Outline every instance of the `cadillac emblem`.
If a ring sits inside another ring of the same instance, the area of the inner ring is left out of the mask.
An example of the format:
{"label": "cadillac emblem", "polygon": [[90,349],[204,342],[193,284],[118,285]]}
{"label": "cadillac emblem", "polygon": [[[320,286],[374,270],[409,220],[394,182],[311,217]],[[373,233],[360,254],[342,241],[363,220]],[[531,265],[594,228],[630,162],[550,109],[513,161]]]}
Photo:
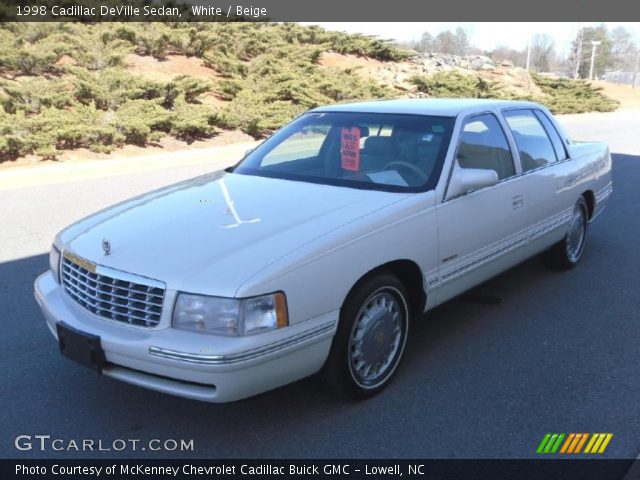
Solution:
{"label": "cadillac emblem", "polygon": [[110,240],[104,239],[102,241],[102,247],[105,255],[109,255],[111,249],[111,245],[109,241]]}

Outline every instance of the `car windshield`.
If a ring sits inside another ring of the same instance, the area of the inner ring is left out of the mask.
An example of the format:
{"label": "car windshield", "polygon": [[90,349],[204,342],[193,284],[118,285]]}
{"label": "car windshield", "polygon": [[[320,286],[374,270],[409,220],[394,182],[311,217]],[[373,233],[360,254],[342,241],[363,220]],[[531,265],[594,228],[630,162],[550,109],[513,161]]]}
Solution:
{"label": "car windshield", "polygon": [[277,132],[248,155],[233,171],[238,173],[358,188],[365,188],[392,191],[421,191],[435,188],[453,129],[454,118],[421,115],[330,112],[312,112],[304,115]]}

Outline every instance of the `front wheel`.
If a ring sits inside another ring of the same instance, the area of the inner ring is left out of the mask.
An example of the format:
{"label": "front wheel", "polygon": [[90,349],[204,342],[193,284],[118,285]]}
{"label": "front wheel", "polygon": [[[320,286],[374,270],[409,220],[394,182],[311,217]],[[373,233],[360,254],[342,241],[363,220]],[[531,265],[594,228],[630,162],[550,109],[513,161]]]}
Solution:
{"label": "front wheel", "polygon": [[551,262],[553,266],[563,270],[568,270],[574,268],[582,257],[586,241],[588,228],[588,213],[586,201],[582,196],[575,205],[569,225],[567,233],[563,239],[552,247],[548,253],[548,258]]}
{"label": "front wheel", "polygon": [[366,279],[351,292],[341,310],[339,325],[326,363],[323,369],[324,378],[334,390],[352,397],[367,397],[379,392],[390,383],[403,355],[409,328],[410,311],[407,292],[403,284],[393,275],[384,273]]}

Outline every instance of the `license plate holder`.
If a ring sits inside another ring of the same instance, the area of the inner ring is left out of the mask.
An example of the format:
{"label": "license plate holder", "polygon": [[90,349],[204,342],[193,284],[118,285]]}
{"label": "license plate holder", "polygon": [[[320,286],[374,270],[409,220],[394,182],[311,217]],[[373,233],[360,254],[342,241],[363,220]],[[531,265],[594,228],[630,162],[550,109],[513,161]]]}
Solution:
{"label": "license plate holder", "polygon": [[104,351],[101,346],[100,337],[96,335],[83,332],[71,327],[63,322],[58,322],[56,326],[58,337],[58,341],[61,354],[72,360],[101,374],[104,365],[106,361]]}

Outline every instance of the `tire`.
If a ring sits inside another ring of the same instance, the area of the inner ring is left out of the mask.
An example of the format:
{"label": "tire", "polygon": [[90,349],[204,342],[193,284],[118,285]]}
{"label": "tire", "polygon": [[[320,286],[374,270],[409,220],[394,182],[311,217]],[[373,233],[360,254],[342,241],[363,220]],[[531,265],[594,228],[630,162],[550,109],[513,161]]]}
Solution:
{"label": "tire", "polygon": [[381,273],[365,279],[354,288],[347,298],[341,310],[338,328],[327,360],[322,371],[325,382],[338,394],[353,398],[367,398],[383,390],[391,381],[402,359],[406,343],[411,315],[409,297],[403,284],[395,276],[388,273]]}
{"label": "tire", "polygon": [[568,227],[568,231],[564,238],[553,246],[547,253],[547,258],[552,267],[562,270],[569,270],[575,267],[579,262],[582,256],[586,242],[588,229],[588,209],[584,197],[580,197],[574,208],[573,215]]}

